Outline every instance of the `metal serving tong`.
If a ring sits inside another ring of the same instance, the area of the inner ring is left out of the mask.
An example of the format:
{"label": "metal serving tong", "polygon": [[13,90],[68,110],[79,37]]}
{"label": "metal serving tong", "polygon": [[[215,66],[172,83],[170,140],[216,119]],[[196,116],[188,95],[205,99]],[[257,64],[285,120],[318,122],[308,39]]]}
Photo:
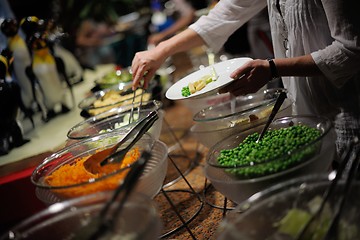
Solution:
{"label": "metal serving tong", "polygon": [[359,155],[360,149],[358,143],[359,140],[356,137],[347,147],[341,157],[341,162],[336,172],[336,175],[327,189],[323,195],[323,199],[320,206],[307,223],[295,240],[309,240],[313,234],[322,222],[322,214],[326,203],[330,201],[334,196],[336,188],[340,179],[345,177],[345,183],[343,188],[340,194],[339,200],[337,202],[335,210],[326,233],[323,238],[325,240],[333,240],[337,239],[338,235],[338,229],[340,217],[348,196],[351,185],[355,177],[359,164]]}
{"label": "metal serving tong", "polygon": [[[144,118],[138,122],[133,126],[121,140],[117,143],[111,147],[104,150],[96,153],[90,157],[84,162],[84,166],[86,170],[92,173],[102,173],[102,166],[106,165],[106,164],[114,162],[118,162],[118,163],[122,161],[125,155],[131,148],[150,128],[158,118],[157,111],[152,111]],[[135,135],[134,139],[123,149],[117,151],[117,149],[134,135]]]}
{"label": "metal serving tong", "polygon": [[[151,152],[144,151],[141,156],[132,166],[130,170],[126,176],[122,184],[120,184],[114,192],[110,199],[106,202],[104,206],[101,210],[98,215],[93,217],[89,224],[79,229],[79,231],[75,233],[74,240],[95,240],[110,233],[113,229],[116,221],[120,215],[121,212],[125,204],[132,192],[137,182],[144,170],[147,163],[151,156]],[[119,200],[118,199],[121,192],[122,194]],[[110,209],[115,208],[112,210]]]}
{"label": "metal serving tong", "polygon": [[128,124],[129,122],[129,124],[133,121],[134,107],[135,100],[136,94],[136,89],[135,91],[134,89],[133,94],[131,105],[132,105],[130,115]]}
{"label": "metal serving tong", "polygon": [[114,152],[102,161],[100,162],[100,166],[103,166],[109,163],[117,162],[118,163],[122,161],[126,154],[143,135],[151,128],[154,123],[158,118],[158,116],[157,111],[152,111],[143,119],[132,128],[129,132],[121,141],[122,143],[119,143],[119,144],[118,148],[124,142],[125,142],[124,138],[129,139],[131,135],[137,134],[134,138],[125,148],[118,151]]}
{"label": "metal serving tong", "polygon": [[268,128],[272,122],[280,108],[284,101],[286,97],[286,93],[285,92],[281,92],[279,96],[278,96],[273,108],[264,127],[263,128],[256,142],[257,143],[263,138]]}
{"label": "metal serving tong", "polygon": [[[133,95],[131,106],[132,104],[132,106],[129,119],[129,124],[134,121],[134,112],[135,102],[136,94],[136,90],[134,90]],[[145,91],[143,87],[141,87],[140,103],[138,104],[137,113],[139,117],[140,115],[140,111],[142,104],[143,100],[143,96]]]}

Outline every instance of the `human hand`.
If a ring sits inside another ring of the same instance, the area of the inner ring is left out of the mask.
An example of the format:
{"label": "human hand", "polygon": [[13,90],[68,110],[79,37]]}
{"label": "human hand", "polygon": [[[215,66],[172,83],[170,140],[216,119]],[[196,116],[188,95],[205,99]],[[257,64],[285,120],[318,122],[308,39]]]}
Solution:
{"label": "human hand", "polygon": [[143,87],[145,90],[148,86],[148,83],[153,77],[164,61],[165,61],[166,57],[162,52],[162,51],[157,48],[153,48],[153,49],[136,53],[132,62],[131,70],[132,70],[133,79],[132,86],[133,90],[135,90],[139,85],[141,80],[144,80]]}
{"label": "human hand", "polygon": [[269,64],[267,60],[262,60],[259,59],[255,60],[251,60],[243,65],[230,74],[230,78],[236,79],[228,85],[220,89],[218,93],[224,93],[229,92],[235,96],[244,95],[251,93],[255,93],[271,79],[271,73]]}

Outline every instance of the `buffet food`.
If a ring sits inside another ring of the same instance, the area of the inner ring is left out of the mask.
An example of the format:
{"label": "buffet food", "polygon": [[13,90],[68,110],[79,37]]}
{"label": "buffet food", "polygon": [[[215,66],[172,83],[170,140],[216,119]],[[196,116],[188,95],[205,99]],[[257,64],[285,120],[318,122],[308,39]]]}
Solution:
{"label": "buffet food", "polygon": [[270,124],[269,129],[265,137],[257,143],[255,142],[263,128],[265,123],[246,130],[240,131],[225,138],[210,148],[206,163],[204,168],[206,176],[217,190],[234,202],[239,203],[258,191],[263,190],[272,185],[297,176],[314,173],[322,173],[328,171],[329,167],[335,156],[335,149],[334,144],[335,134],[330,120],[317,116],[297,116],[295,115],[276,119]]}
{"label": "buffet food", "polygon": [[[111,109],[111,108],[118,107],[124,105],[131,104],[133,100],[134,93],[130,93],[123,95],[119,91],[113,90],[109,90],[111,91],[106,92],[104,96],[94,101],[92,109],[89,109],[89,113],[92,115],[96,115]],[[144,93],[142,96],[142,89],[136,89],[135,94],[134,103],[137,103],[141,101],[149,101],[152,94],[148,93]]]}
{"label": "buffet food", "polygon": [[130,72],[126,69],[123,69],[117,68],[107,73],[101,78],[98,80],[96,80],[96,84],[97,84],[101,87],[99,88],[105,89],[113,87],[114,85],[125,84],[130,84],[132,80],[132,76]]}
{"label": "buffet food", "polygon": [[[286,128],[276,129],[267,131],[261,141],[257,142],[259,135],[257,132],[248,136],[235,148],[221,150],[217,160],[220,165],[229,167],[236,166],[238,168],[226,170],[230,173],[242,178],[250,178],[263,176],[279,172],[287,169],[300,163],[303,159],[311,157],[316,151],[316,147],[313,145],[310,147],[306,147],[321,136],[321,132],[317,129],[303,125],[299,125]],[[302,148],[302,150],[294,154],[291,154],[295,151]]]}
{"label": "buffet food", "polygon": [[[246,200],[242,202],[230,213],[226,217],[218,229],[216,239],[221,240],[250,239],[253,240],[295,240],[313,215],[315,214],[321,205],[326,192],[330,183],[328,174],[319,174],[315,174],[287,180],[256,193]],[[359,223],[360,217],[357,213],[359,208],[359,191],[360,185],[358,181],[354,181],[351,190],[342,213],[339,217],[339,222],[337,233],[333,232],[334,239],[343,240],[349,240],[360,239]],[[309,229],[303,239],[312,240],[322,240],[327,232],[338,206],[339,201],[339,196],[346,186],[345,181],[340,180],[336,188],[333,196],[328,199],[323,207],[322,213],[318,223]]]}
{"label": "buffet food", "polygon": [[240,116],[240,117],[230,121],[229,123],[229,127],[233,127],[237,125],[239,125],[253,123],[259,120],[259,119],[263,119],[267,118],[270,114],[272,110],[274,105],[272,104],[269,105],[271,106],[267,106],[263,108],[259,109],[259,111],[255,111],[247,116]]}
{"label": "buffet food", "polygon": [[[33,172],[31,178],[32,183],[36,186],[36,194],[38,198],[46,204],[50,204],[68,199],[101,191],[112,190],[121,184],[132,162],[136,160],[144,150],[151,151],[151,157],[148,161],[147,165],[134,190],[153,198],[160,190],[166,175],[168,150],[166,145],[159,141],[155,141],[149,134],[145,133],[135,144],[128,153],[127,158],[122,165],[110,165],[103,170],[102,174],[96,175],[86,172],[82,163],[95,153],[111,147],[117,142],[121,140],[123,136],[116,132],[113,132],[86,139],[70,145],[54,153],[45,159]],[[126,147],[132,139],[123,144],[120,148]],[[58,175],[58,179],[54,180],[57,171]],[[72,169],[73,174],[69,173]]]}
{"label": "buffet food", "polygon": [[[249,129],[265,122],[270,114],[276,100],[280,93],[286,92],[286,89],[268,89],[264,91],[244,96],[239,96],[233,99],[228,99],[227,101],[214,104],[196,113],[193,118],[195,124],[190,128],[190,132],[204,145],[209,148],[210,148],[223,139],[235,133]],[[282,105],[276,117],[286,116],[292,113],[292,102],[288,97]]]}
{"label": "buffet food", "polygon": [[[126,175],[128,171],[128,167],[140,157],[140,152],[138,147],[129,151],[121,163],[108,164],[102,167],[103,172],[94,174],[86,170],[84,166],[84,163],[90,156],[76,158],[73,162],[64,164],[44,178],[45,183],[51,187],[68,186],[72,186],[84,183],[109,175],[109,177],[100,182],[96,182],[93,184],[80,186],[68,189],[54,189],[53,191],[65,198],[72,198],[100,191],[111,190],[115,189]],[[106,158],[106,150],[104,156]]]}
{"label": "buffet food", "polygon": [[[307,204],[304,209],[298,207],[294,207],[288,210],[284,216],[278,222],[274,223],[274,227],[278,229],[275,231],[274,236],[285,236],[294,239],[300,234],[302,230],[307,224],[311,218],[321,206],[323,199],[319,194],[312,199]],[[323,208],[321,218],[317,227],[308,232],[304,237],[305,239],[314,240],[318,240],[324,239],[325,235],[329,229],[334,211],[333,207],[327,201]],[[359,233],[356,225],[344,219],[339,220],[339,227],[338,231],[340,235],[337,239],[341,240],[352,239],[356,239]]]}
{"label": "buffet food", "polygon": [[84,120],[80,122],[74,126],[68,131],[67,136],[72,142],[109,133],[114,131],[118,133],[118,135],[123,135],[139,121],[144,118],[153,111],[157,111],[159,118],[154,124],[149,131],[152,133],[155,139],[158,139],[161,129],[163,116],[163,112],[160,108],[162,107],[162,102],[155,100],[151,100],[153,101],[142,102],[141,108],[136,104],[125,105],[117,108],[113,108],[100,114],[91,117]]}
{"label": "buffet food", "polygon": [[123,118],[121,122],[116,122],[113,127],[105,129],[101,129],[99,132],[99,134],[110,132],[112,132],[112,131],[128,125],[132,123],[137,121],[139,118],[139,114],[135,113],[133,115],[131,119],[131,113],[126,113]]}

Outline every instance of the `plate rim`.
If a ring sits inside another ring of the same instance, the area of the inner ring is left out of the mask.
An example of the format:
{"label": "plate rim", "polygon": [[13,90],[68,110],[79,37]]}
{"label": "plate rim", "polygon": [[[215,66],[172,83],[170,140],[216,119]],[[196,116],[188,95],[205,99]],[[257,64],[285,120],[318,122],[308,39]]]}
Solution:
{"label": "plate rim", "polygon": [[[199,93],[190,95],[191,96],[186,97],[180,96],[182,97],[177,97],[169,96],[169,92],[174,88],[174,86],[180,85],[184,80],[188,78],[192,75],[198,74],[201,71],[205,71],[203,70],[208,69],[212,66],[209,65],[201,69],[199,69],[190,73],[183,77],[173,84],[168,88],[165,94],[166,98],[170,100],[178,100],[193,99],[205,97],[211,95],[216,94],[218,89],[227,85],[236,79],[231,79],[228,81],[223,83],[223,84],[204,92]],[[214,64],[214,66],[226,63],[230,63],[232,61],[240,61],[244,61],[244,64],[248,61],[249,61],[253,60],[252,58],[248,57],[240,57],[236,58],[232,58],[225,61],[221,61],[217,63]],[[237,68],[242,66],[242,64],[235,67]],[[248,60],[246,61],[243,60]]]}

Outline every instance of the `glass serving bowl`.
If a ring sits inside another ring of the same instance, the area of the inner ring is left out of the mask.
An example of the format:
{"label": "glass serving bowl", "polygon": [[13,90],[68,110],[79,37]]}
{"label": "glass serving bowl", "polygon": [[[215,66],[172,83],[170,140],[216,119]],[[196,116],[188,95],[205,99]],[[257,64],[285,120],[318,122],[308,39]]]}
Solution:
{"label": "glass serving bowl", "polygon": [[[2,240],[15,239],[25,239],[29,240],[50,239],[58,240],[69,239],[76,239],[75,235],[82,227],[86,227],[90,222],[94,216],[98,215],[105,202],[111,198],[112,194],[109,192],[101,192],[89,195],[82,197],[53,204],[47,208],[25,220],[7,231],[1,238]],[[115,228],[107,239],[125,239],[148,240],[157,239],[161,233],[162,225],[156,208],[148,197],[142,194],[134,193],[129,198],[125,204],[121,214],[115,221]],[[115,208],[110,209],[110,215],[114,212]]]}
{"label": "glass serving bowl", "polygon": [[219,94],[207,96],[199,98],[185,99],[181,100],[182,103],[190,110],[193,115],[197,114],[202,110],[218,104],[226,102],[230,100],[230,93],[225,93],[223,94]]}
{"label": "glass serving bowl", "polygon": [[[111,170],[98,175],[93,175],[86,171],[81,161],[89,157],[97,151],[113,146],[122,137],[116,133],[109,134],[87,139],[71,145],[53,154],[45,159],[33,172],[31,178],[32,183],[35,184],[37,197],[46,204],[50,204],[64,200],[94,193],[100,191],[113,190],[121,183],[131,166],[131,161],[125,166],[117,167],[115,171]],[[136,190],[152,198],[159,192],[164,181],[167,169],[167,147],[164,143],[154,140],[149,134],[145,134],[132,148],[132,150],[137,149],[140,155],[143,150],[151,150],[152,155],[147,164],[145,170],[136,186]],[[131,139],[123,144],[119,149],[124,148],[133,139]],[[59,170],[60,166],[64,168]],[[66,170],[66,173],[60,173]]]}
{"label": "glass serving bowl", "polygon": [[[118,107],[131,104],[133,99],[134,93],[131,88],[131,85],[128,86],[121,90],[113,89],[107,89],[98,91],[94,93],[90,96],[82,100],[77,106],[82,110],[80,114],[86,118],[96,115],[111,109],[115,107]],[[140,102],[142,90],[138,88],[135,92],[135,97],[134,102],[136,103]],[[145,90],[143,96],[143,102],[149,101],[152,95]]]}
{"label": "glass serving bowl", "polygon": [[[282,240],[292,240],[298,233],[321,202],[323,194],[330,183],[327,175],[315,174],[300,177],[283,182],[255,194],[245,201],[239,204],[234,210],[229,213],[220,225],[216,234],[218,240],[232,240],[236,239],[257,240]],[[357,181],[352,184],[351,194],[348,198],[340,219],[340,232],[343,236],[337,239],[347,240],[360,239],[360,232],[359,228],[360,216],[358,213],[360,206],[359,197],[360,199],[360,182]],[[337,198],[331,198],[330,204],[325,206],[324,222],[330,219],[331,215],[334,211],[334,204]],[[335,195],[344,188],[344,182],[340,181],[337,189],[334,193]]]}
{"label": "glass serving bowl", "polygon": [[132,76],[129,70],[129,68],[120,68],[116,66],[113,70],[110,71],[105,74],[100,78],[94,81],[101,89],[106,89],[110,88],[115,89],[115,88],[121,90],[128,87],[128,86],[132,84]]}
{"label": "glass serving bowl", "polygon": [[134,116],[134,120],[130,124],[129,117],[133,106],[132,104],[114,108],[99,114],[91,117],[79,123],[74,126],[68,131],[67,136],[70,140],[76,140],[69,142],[74,142],[85,139],[106,134],[110,132],[117,132],[122,135],[127,133],[136,123],[147,116],[150,112],[154,111],[158,111],[159,118],[154,124],[149,131],[155,139],[159,139],[160,134],[161,132],[163,116],[163,112],[164,111],[160,110],[162,106],[162,102],[155,100],[144,102],[143,103],[140,109],[136,103],[134,106],[133,112]]}
{"label": "glass serving bowl", "polygon": [[[319,130],[321,134],[317,139],[295,150],[279,156],[275,158],[265,159],[260,163],[256,163],[252,162],[246,165],[239,166],[224,166],[217,161],[221,151],[225,149],[233,149],[238,146],[248,136],[254,133],[260,133],[263,128],[264,124],[252,128],[232,135],[224,139],[212,147],[209,151],[204,169],[206,177],[210,180],[214,187],[225,196],[234,202],[239,203],[253,194],[279,182],[298,176],[313,173],[323,173],[329,170],[331,163],[335,156],[335,135],[330,120],[326,118],[315,116],[289,116],[276,119],[271,123],[268,131],[272,129],[281,129],[299,125],[305,125]],[[292,164],[289,164],[287,168],[283,169],[281,167],[276,171],[273,170],[274,163],[282,166],[282,162],[288,162],[291,160]],[[255,170],[260,168],[266,172],[257,175]],[[249,172],[256,174],[247,175],[241,175]]]}
{"label": "glass serving bowl", "polygon": [[[221,140],[232,134],[245,130],[263,123],[266,121],[274,105],[277,98],[281,92],[287,93],[286,89],[280,88],[268,89],[258,93],[241,96],[226,101],[206,108],[194,115],[193,119],[196,123],[191,127],[190,131],[203,145],[209,148]],[[281,108],[277,114],[278,117],[289,115],[292,113],[292,102],[287,97],[281,107]]]}

